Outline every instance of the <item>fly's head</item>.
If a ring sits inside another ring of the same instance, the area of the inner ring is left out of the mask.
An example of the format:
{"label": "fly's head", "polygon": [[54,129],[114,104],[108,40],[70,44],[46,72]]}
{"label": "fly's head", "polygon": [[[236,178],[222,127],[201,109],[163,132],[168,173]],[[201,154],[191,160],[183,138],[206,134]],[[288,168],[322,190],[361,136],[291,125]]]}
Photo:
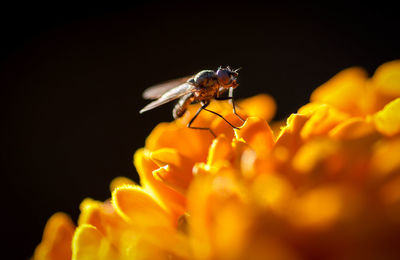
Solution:
{"label": "fly's head", "polygon": [[238,72],[236,72],[240,69],[232,70],[231,70],[229,66],[225,68],[220,67],[217,71],[216,74],[220,85],[225,88],[235,88],[239,85],[237,82]]}

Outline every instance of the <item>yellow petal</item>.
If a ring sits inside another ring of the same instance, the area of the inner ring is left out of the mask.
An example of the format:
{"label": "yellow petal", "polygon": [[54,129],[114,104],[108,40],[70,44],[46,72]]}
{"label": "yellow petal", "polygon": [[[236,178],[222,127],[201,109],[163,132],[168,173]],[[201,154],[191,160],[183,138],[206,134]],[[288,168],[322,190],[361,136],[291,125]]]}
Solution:
{"label": "yellow petal", "polygon": [[35,260],[64,260],[71,259],[72,253],[71,247],[71,243],[74,232],[75,227],[70,218],[65,214],[60,212],[53,215],[48,221],[44,230],[42,241],[35,250],[33,258]]}
{"label": "yellow petal", "polygon": [[144,228],[154,226],[159,226],[172,227],[172,219],[162,207],[148,194],[139,186],[128,185],[128,186],[119,187],[113,192],[112,197],[112,202],[119,215],[123,217],[127,221],[133,224],[138,227]]}
{"label": "yellow petal", "polygon": [[93,226],[85,224],[78,227],[75,233],[72,246],[73,253],[72,260],[97,260],[118,259],[118,252],[116,248],[112,246],[108,240]]}
{"label": "yellow petal", "polygon": [[397,134],[400,133],[400,98],[399,98],[387,104],[381,111],[380,111],[373,116],[373,120],[377,129],[382,133],[388,136],[392,136]]}

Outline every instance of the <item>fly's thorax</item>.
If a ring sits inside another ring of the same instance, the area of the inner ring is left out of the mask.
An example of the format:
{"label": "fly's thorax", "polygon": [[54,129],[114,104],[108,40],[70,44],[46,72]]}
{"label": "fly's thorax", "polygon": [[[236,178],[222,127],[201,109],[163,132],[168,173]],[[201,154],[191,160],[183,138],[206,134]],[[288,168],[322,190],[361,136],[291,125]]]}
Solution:
{"label": "fly's thorax", "polygon": [[216,73],[214,71],[210,70],[204,70],[202,71],[201,71],[195,75],[194,80],[195,85],[199,87],[204,87],[206,88],[211,86],[218,82]]}
{"label": "fly's thorax", "polygon": [[204,70],[195,75],[194,80],[194,84],[196,88],[196,90],[194,93],[195,97],[197,101],[205,100],[209,100],[213,98],[218,90],[219,88],[219,84],[217,76],[215,72],[211,70]]}

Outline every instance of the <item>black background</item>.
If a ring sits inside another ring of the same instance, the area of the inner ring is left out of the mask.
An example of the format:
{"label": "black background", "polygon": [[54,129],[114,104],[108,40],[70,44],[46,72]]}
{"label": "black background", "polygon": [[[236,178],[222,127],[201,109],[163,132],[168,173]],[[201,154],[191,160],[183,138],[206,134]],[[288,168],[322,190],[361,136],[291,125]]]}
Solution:
{"label": "black background", "polygon": [[144,145],[145,138],[158,122],[171,120],[171,104],[139,116],[138,110],[147,103],[141,99],[141,92],[152,84],[197,72],[202,69],[216,69],[220,64],[243,68],[240,72],[240,85],[235,95],[242,98],[263,92],[274,96],[278,104],[277,119],[284,118],[306,102],[313,89],[344,68],[356,65],[365,67],[371,74],[380,64],[400,57],[399,20],[395,7],[383,2],[373,4],[341,2],[323,5],[286,2],[279,3],[248,4],[229,1],[189,3],[185,2],[149,1],[145,3],[115,4],[57,2],[53,3],[10,4],[1,7],[1,44],[0,77],[2,124],[1,131],[2,217],[2,244],[12,251],[13,259],[27,259],[40,241],[43,228],[48,218],[57,211],[67,212],[76,221],[79,211],[79,203],[86,197],[104,200],[110,196],[108,186],[112,178],[123,175],[137,180],[132,158],[134,151]]}

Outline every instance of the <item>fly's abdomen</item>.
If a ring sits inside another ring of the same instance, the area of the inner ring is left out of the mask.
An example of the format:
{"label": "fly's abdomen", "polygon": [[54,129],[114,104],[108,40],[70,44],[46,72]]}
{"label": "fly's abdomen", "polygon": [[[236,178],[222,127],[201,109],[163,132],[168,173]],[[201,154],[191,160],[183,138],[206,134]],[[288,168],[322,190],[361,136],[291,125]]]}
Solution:
{"label": "fly's abdomen", "polygon": [[191,92],[190,94],[188,94],[179,99],[178,103],[175,106],[172,113],[175,120],[183,116],[187,109],[188,105],[190,105],[193,101],[193,96]]}

